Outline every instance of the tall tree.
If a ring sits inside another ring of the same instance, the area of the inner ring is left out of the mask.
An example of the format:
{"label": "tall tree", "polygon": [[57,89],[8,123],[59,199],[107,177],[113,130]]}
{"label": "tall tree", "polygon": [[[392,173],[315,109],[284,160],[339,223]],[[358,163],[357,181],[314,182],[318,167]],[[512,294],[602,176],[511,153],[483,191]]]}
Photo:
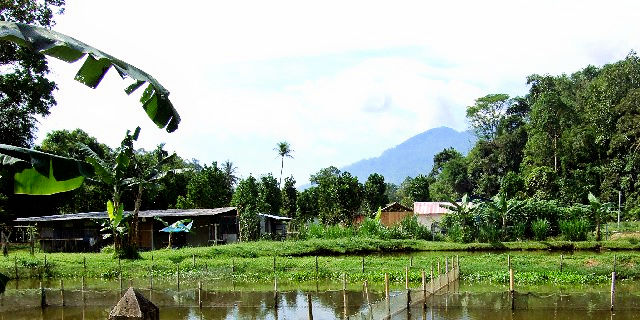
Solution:
{"label": "tall tree", "polygon": [[293,218],[296,218],[297,206],[298,192],[295,187],[296,182],[292,175],[291,177],[286,177],[284,185],[282,189],[282,202],[281,213],[285,216]]}
{"label": "tall tree", "polygon": [[274,214],[278,215],[282,206],[282,199],[280,190],[278,187],[278,183],[274,177],[270,174],[260,177],[259,190],[259,210],[263,213]]}
{"label": "tall tree", "polygon": [[381,207],[384,207],[389,201],[386,191],[387,186],[385,183],[384,177],[382,175],[375,173],[371,173],[367,179],[364,185],[364,200],[366,208],[368,213],[372,213]]}
{"label": "tall tree", "polygon": [[294,158],[291,154],[293,151],[290,146],[288,142],[284,141],[278,143],[276,148],[274,149],[278,154],[281,158],[281,169],[280,176],[278,184],[281,186],[283,170],[284,160],[285,157]]}
{"label": "tall tree", "polygon": [[258,239],[260,231],[260,222],[257,214],[259,209],[259,187],[257,181],[253,176],[249,176],[249,177],[240,181],[233,195],[231,204],[237,208],[238,212],[240,235],[240,241],[252,241]]}
{"label": "tall tree", "polygon": [[512,102],[508,95],[504,94],[490,94],[483,97],[476,99],[475,104],[467,107],[466,115],[470,122],[471,127],[473,128],[476,134],[480,139],[489,140],[493,140],[497,134],[499,125],[504,115],[505,110],[507,109]]}
{"label": "tall tree", "polygon": [[[3,71],[0,75],[0,143],[24,147],[32,146],[35,136],[37,120],[35,116],[48,116],[50,108],[56,105],[56,101],[53,95],[53,91],[57,88],[54,82],[46,78],[49,72],[49,68],[44,55],[6,41],[0,41],[0,67]],[[55,25],[54,16],[55,12],[61,14],[64,10],[65,0],[57,0],[39,1],[35,0],[4,0],[0,6],[0,20],[32,24],[51,29]]]}

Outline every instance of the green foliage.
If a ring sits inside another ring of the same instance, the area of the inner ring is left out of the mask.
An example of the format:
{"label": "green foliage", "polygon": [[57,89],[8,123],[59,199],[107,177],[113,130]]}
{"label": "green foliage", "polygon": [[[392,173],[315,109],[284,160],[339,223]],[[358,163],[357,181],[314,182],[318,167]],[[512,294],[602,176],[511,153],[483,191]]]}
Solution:
{"label": "green foliage", "polygon": [[349,172],[342,172],[338,169],[334,167],[328,167],[311,176],[310,181],[318,186],[313,190],[317,195],[317,199],[319,217],[323,223],[328,224],[347,223],[351,223],[355,217],[362,203],[363,195],[363,186],[358,182],[357,177],[352,176]]}
{"label": "green foliage", "polygon": [[[125,92],[129,94],[138,89],[145,83],[149,83],[140,99],[143,108],[151,120],[160,128],[166,128],[169,133],[176,130],[180,121],[180,117],[168,98],[169,92],[152,77],[143,71],[123,61],[85,44],[70,37],[45,28],[19,23],[0,21],[0,40],[9,41],[39,53],[51,56],[67,62],[74,62],[85,56],[87,57],[81,68],[77,73],[75,79],[90,87],[95,88],[99,84],[106,73],[113,66],[122,77],[130,77],[134,80],[133,84],[126,88]],[[34,34],[39,35],[34,38]]]}
{"label": "green foliage", "polygon": [[257,214],[259,209],[259,189],[257,181],[253,176],[249,176],[249,177],[240,181],[231,201],[231,205],[238,208],[240,236],[240,241],[252,241],[258,239],[260,231],[259,218]]}
{"label": "green foliage", "polygon": [[544,166],[533,168],[527,176],[525,181],[528,193],[534,198],[542,200],[551,200],[557,192],[557,177],[552,168]]}
{"label": "green foliage", "polygon": [[500,189],[499,193],[504,195],[508,199],[516,198],[521,200],[524,198],[526,190],[525,185],[524,179],[519,175],[513,171],[509,171],[501,180]]}
{"label": "green foliage", "polygon": [[549,233],[550,227],[550,226],[549,222],[545,219],[536,219],[531,225],[532,232],[535,240],[541,241],[546,240],[547,237]]}
{"label": "green foliage", "polygon": [[591,229],[590,223],[587,219],[582,218],[578,219],[565,220],[559,221],[559,227],[561,235],[567,240],[572,241],[585,241]]}
{"label": "green foliage", "polygon": [[504,94],[490,94],[483,97],[476,99],[475,104],[467,107],[466,116],[479,139],[492,140],[497,136],[499,126],[505,110],[512,102],[508,95]]}
{"label": "green foliage", "polygon": [[233,192],[229,183],[229,177],[227,173],[217,166],[217,162],[213,162],[210,166],[205,165],[202,169],[190,174],[191,177],[186,187],[186,196],[178,198],[176,208],[215,208],[228,206],[230,204]]}
{"label": "green foliage", "polygon": [[[37,116],[48,116],[50,108],[57,104],[53,93],[57,88],[56,83],[46,78],[49,73],[48,63],[42,54],[3,40],[0,44],[0,65],[3,71],[0,75],[0,143],[23,147],[30,147],[34,142],[37,123]],[[64,0],[52,1],[22,0],[3,0],[0,20],[38,25],[49,29],[55,24],[54,13],[62,13],[65,5]]]}
{"label": "green foliage", "polygon": [[389,199],[386,193],[387,186],[382,175],[375,173],[369,175],[364,185],[363,192],[364,203],[367,213],[373,213],[377,208],[387,206],[385,205],[389,203]]}
{"label": "green foliage", "polygon": [[259,192],[258,209],[260,213],[279,214],[282,204],[282,197],[281,192],[278,185],[278,181],[270,174],[261,177],[258,187]]}
{"label": "green foliage", "polygon": [[296,217],[297,207],[298,192],[295,186],[296,180],[292,176],[285,178],[285,182],[281,192],[282,201],[282,205],[280,213],[285,216],[294,218]]}

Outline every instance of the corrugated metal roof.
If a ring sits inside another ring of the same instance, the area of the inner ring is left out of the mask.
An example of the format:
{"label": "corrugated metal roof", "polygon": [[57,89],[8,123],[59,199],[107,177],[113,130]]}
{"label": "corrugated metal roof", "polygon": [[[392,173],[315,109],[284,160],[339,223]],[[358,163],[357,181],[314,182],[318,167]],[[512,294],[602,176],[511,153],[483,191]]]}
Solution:
{"label": "corrugated metal roof", "polygon": [[414,202],[414,213],[417,214],[431,215],[436,214],[442,214],[450,212],[448,209],[441,207],[441,205],[452,205],[448,202]]}
{"label": "corrugated metal roof", "polygon": [[[142,218],[165,217],[184,217],[207,216],[213,216],[218,214],[230,212],[237,209],[234,207],[222,207],[224,208],[204,209],[178,209],[156,210],[147,210],[139,212],[139,217]],[[43,216],[23,218],[17,218],[15,222],[33,222],[56,221],[61,221],[87,219],[107,219],[108,217],[106,210],[105,212],[93,212],[58,215]],[[125,214],[132,214],[128,210]]]}
{"label": "corrugated metal roof", "polygon": [[263,216],[269,218],[271,218],[277,220],[292,220],[292,218],[288,217],[274,215],[262,213],[258,213],[259,216]]}

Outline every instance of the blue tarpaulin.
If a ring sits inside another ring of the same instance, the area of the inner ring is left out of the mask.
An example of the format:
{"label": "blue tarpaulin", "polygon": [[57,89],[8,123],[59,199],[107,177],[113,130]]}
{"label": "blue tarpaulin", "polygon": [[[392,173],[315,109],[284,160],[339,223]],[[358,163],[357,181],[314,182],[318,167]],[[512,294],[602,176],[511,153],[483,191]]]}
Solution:
{"label": "blue tarpaulin", "polygon": [[166,232],[170,233],[177,232],[190,232],[191,226],[192,228],[193,221],[186,225],[184,225],[183,221],[178,221],[160,230],[162,232]]}

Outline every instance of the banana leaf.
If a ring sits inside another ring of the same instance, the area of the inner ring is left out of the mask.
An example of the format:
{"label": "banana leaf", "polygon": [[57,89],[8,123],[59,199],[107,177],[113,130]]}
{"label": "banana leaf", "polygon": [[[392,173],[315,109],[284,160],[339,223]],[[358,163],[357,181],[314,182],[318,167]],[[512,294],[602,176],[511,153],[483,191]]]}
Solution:
{"label": "banana leaf", "polygon": [[89,163],[71,158],[62,157],[34,150],[18,147],[8,145],[0,144],[0,167],[6,166],[14,168],[15,173],[14,178],[14,192],[19,194],[46,195],[73,190],[81,185],[86,177],[92,177],[95,173],[94,169]]}
{"label": "banana leaf", "polygon": [[143,108],[151,120],[160,128],[165,128],[169,133],[176,130],[180,121],[179,115],[168,98],[169,92],[156,80],[150,75],[136,67],[75,39],[66,35],[45,28],[19,23],[0,21],[0,40],[9,41],[49,56],[71,63],[77,61],[86,56],[83,64],[74,78],[92,88],[96,87],[110,68],[113,67],[123,79],[130,76],[134,82],[125,89],[126,94],[130,94],[148,82],[140,100]]}

